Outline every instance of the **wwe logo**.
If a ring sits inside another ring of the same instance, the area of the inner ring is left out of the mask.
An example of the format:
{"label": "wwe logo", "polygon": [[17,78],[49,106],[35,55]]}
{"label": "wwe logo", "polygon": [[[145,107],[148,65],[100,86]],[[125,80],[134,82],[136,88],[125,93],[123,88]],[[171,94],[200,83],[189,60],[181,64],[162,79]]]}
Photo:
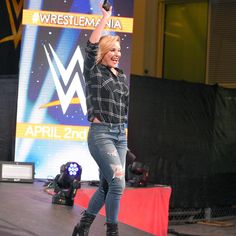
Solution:
{"label": "wwe logo", "polygon": [[[65,92],[64,93],[63,87],[58,76],[56,72],[56,70],[53,64],[48,51],[45,45],[44,44],[44,48],[47,58],[51,71],[56,88],[61,105],[63,113],[64,114],[65,114],[75,93],[77,93],[77,94],[79,98],[81,107],[84,115],[86,115],[87,111],[86,104],[86,100],[85,96],[79,76],[78,72],[76,72],[72,81],[67,91]],[[67,86],[78,61],[80,68],[83,68],[83,58],[79,45],[76,49],[71,59],[67,68],[64,68],[64,67],[60,60],[58,56],[50,44],[49,45],[50,51],[54,58],[57,67],[61,77],[65,87],[66,86]]]}

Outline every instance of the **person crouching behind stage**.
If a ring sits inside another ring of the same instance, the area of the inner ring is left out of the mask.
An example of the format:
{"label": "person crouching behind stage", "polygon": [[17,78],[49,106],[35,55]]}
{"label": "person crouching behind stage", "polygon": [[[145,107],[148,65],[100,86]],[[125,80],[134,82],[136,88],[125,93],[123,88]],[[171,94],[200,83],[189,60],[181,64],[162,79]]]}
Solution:
{"label": "person crouching behind stage", "polygon": [[97,214],[105,203],[106,217],[106,236],[118,236],[118,216],[120,203],[120,199],[125,187],[125,161],[127,150],[127,139],[125,131],[125,124],[127,120],[128,103],[129,89],[127,79],[125,75],[121,69],[117,68],[117,65],[121,56],[120,37],[110,35],[102,36],[102,32],[108,21],[112,13],[112,5],[108,11],[105,11],[100,4],[103,17],[92,33],[87,43],[85,60],[84,61],[84,73],[86,84],[86,98],[88,113],[88,119],[91,123],[88,135],[88,146],[91,154],[99,167],[99,186],[89,203],[88,208],[84,211],[79,223],[74,228],[73,236],[88,236],[89,229]]}

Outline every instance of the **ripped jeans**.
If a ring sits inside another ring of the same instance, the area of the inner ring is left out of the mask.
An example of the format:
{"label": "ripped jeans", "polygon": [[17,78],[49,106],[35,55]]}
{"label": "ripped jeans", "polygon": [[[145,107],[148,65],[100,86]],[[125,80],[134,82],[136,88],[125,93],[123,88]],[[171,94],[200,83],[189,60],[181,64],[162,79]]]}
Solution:
{"label": "ripped jeans", "polygon": [[99,167],[99,180],[100,178],[99,186],[97,190],[94,194],[90,201],[88,206],[87,213],[95,215],[98,213],[105,203],[106,217],[106,223],[117,223],[120,204],[120,199],[124,190],[125,186],[125,166],[127,147],[127,138],[125,133],[125,129],[124,125],[120,125],[96,123],[91,123],[91,125],[88,136],[88,146],[91,154],[94,159]]}

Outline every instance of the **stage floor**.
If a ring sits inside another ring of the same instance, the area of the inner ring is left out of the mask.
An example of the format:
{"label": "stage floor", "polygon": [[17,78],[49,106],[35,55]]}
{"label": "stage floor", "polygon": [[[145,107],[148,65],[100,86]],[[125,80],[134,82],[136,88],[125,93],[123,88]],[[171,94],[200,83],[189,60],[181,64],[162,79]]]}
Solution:
{"label": "stage floor", "polygon": [[[68,236],[72,235],[73,227],[77,222],[83,209],[76,205],[72,207],[68,206],[51,204],[52,196],[44,191],[44,183],[35,181],[33,184],[17,183],[0,183],[0,236]],[[105,236],[105,217],[98,215],[91,227],[90,236]],[[120,236],[149,236],[150,234],[124,224],[120,223],[119,226]]]}
{"label": "stage floor", "polygon": [[[36,181],[32,184],[14,183],[4,183],[0,182],[0,236],[70,236],[72,233],[72,228],[77,222],[83,209],[75,204],[73,207],[51,204],[52,197],[48,193],[44,192],[44,183]],[[168,227],[176,232],[167,234],[170,236],[178,235],[185,236],[189,235],[196,236],[236,236],[236,219],[226,220],[235,224],[231,227],[218,227],[196,224],[172,225]],[[91,228],[90,236],[105,236],[105,217],[99,214]],[[119,223],[120,236],[145,236],[152,235],[124,224]]]}

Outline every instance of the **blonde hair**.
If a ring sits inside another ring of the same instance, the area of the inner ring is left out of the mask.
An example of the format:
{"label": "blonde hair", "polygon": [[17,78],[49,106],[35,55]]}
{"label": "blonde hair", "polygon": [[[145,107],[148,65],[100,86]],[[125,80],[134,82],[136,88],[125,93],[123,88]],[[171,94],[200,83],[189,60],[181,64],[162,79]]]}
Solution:
{"label": "blonde hair", "polygon": [[106,53],[110,51],[113,47],[114,43],[118,41],[120,44],[120,38],[119,36],[105,35],[106,36],[102,36],[99,41],[99,45],[98,52],[97,56],[96,61],[97,64],[101,63],[102,60]]}

